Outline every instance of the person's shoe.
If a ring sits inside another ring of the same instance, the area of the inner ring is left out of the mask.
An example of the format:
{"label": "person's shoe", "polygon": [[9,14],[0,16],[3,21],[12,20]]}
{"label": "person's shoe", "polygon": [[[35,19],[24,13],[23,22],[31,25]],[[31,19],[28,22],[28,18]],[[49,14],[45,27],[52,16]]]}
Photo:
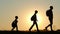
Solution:
{"label": "person's shoe", "polygon": [[17,29],[17,31],[18,31],[18,30]]}
{"label": "person's shoe", "polygon": [[28,30],[31,32],[31,29]]}
{"label": "person's shoe", "polygon": [[53,31],[55,30],[50,30]]}
{"label": "person's shoe", "polygon": [[44,28],[47,30],[47,27]]}
{"label": "person's shoe", "polygon": [[38,30],[37,30],[38,32],[40,31]]}

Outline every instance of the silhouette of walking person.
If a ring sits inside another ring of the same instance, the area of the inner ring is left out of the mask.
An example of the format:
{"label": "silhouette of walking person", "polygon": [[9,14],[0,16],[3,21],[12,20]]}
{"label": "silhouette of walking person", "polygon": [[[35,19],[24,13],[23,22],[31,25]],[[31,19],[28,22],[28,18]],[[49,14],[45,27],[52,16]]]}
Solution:
{"label": "silhouette of walking person", "polygon": [[38,27],[37,20],[37,16],[36,15],[38,12],[36,9],[35,12],[33,16],[31,17],[31,21],[33,21],[33,25],[30,27],[29,31],[31,31],[31,30],[35,24],[38,32]]}
{"label": "silhouette of walking person", "polygon": [[50,25],[51,31],[53,31],[52,27],[53,23],[53,10],[52,12],[53,8],[53,5],[52,7],[51,5],[49,10],[47,10],[46,14],[50,22],[50,24],[46,27],[45,27],[47,31],[47,29]]}
{"label": "silhouette of walking person", "polygon": [[12,32],[16,27],[16,31],[18,31],[18,25],[17,27],[18,19],[17,21],[18,17],[19,16],[15,16],[15,19],[12,23]]}

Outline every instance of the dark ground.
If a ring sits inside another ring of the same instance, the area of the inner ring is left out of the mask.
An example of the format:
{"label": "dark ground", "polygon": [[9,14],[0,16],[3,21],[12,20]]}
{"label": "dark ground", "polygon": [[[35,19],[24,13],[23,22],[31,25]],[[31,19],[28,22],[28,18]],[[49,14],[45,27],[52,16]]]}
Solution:
{"label": "dark ground", "polygon": [[54,31],[49,31],[43,30],[35,31],[37,30],[31,31],[11,31],[3,30],[5,31],[0,30],[0,33],[3,34],[17,34],[15,33],[20,34],[34,34],[38,33],[39,34],[48,34],[46,33],[51,34],[56,33],[60,33],[60,30]]}

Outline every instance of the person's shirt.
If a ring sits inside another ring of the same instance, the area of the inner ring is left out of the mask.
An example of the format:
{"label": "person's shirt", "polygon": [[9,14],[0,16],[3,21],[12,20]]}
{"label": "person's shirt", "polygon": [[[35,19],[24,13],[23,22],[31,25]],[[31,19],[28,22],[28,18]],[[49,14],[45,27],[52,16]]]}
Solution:
{"label": "person's shirt", "polygon": [[34,16],[34,21],[37,21],[37,17],[35,13]]}
{"label": "person's shirt", "polygon": [[15,21],[14,21],[17,26],[18,21],[16,18]]}
{"label": "person's shirt", "polygon": [[51,11],[50,9],[46,11],[48,11],[48,16],[50,17],[54,16],[53,15],[52,9]]}

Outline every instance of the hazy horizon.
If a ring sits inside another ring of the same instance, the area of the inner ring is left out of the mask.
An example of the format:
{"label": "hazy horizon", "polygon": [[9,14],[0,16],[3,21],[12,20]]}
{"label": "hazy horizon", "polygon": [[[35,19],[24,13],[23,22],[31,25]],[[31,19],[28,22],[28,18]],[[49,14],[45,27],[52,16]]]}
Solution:
{"label": "hazy horizon", "polygon": [[[35,10],[38,10],[38,15],[37,13],[38,19],[38,23],[37,21],[39,29],[44,29],[49,23],[48,17],[46,16],[46,12],[52,4],[53,8],[53,19],[54,17],[53,22],[53,29],[55,30],[60,29],[60,20],[59,22],[60,18],[59,19],[60,15],[59,16],[60,12],[60,9],[59,11],[60,7],[60,0],[0,0],[0,30],[11,30],[12,29],[11,25],[12,21],[16,18],[13,17],[18,16],[18,29],[21,30],[29,30],[30,26],[31,28],[32,22],[30,19],[32,15],[33,15]],[[35,30],[36,29],[35,25],[32,30]],[[49,29],[49,28],[48,27],[48,29]]]}

